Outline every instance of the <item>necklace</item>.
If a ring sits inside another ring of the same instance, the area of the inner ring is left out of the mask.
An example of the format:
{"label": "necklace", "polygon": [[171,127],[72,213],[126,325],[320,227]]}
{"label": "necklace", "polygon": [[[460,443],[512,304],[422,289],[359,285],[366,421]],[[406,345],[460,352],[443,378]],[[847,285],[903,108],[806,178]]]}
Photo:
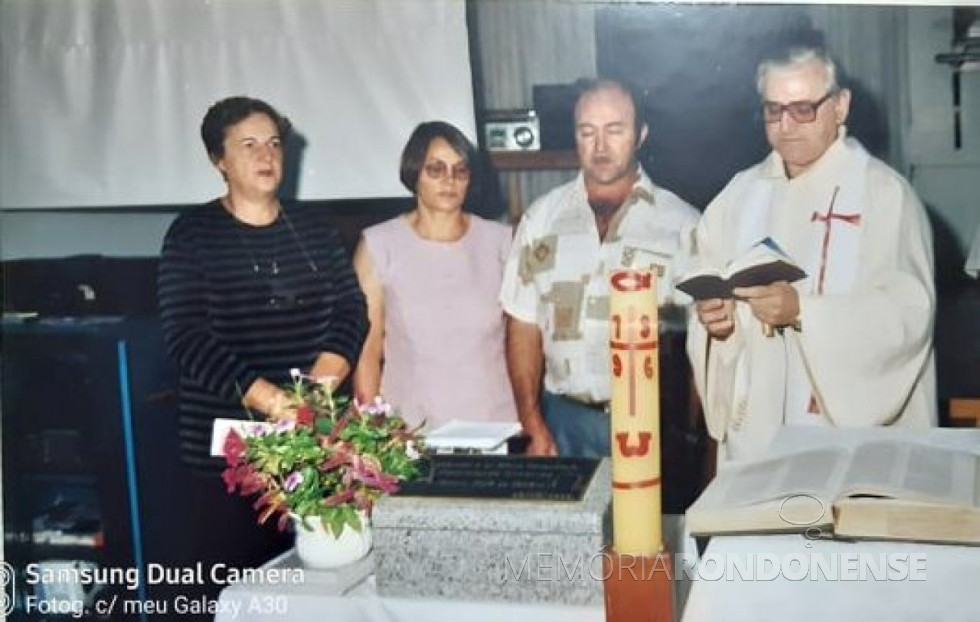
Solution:
{"label": "necklace", "polygon": [[317,274],[318,268],[311,255],[308,249],[299,235],[285,210],[281,208],[280,213],[283,219],[290,231],[292,236],[295,240],[300,248],[312,272]]}
{"label": "necklace", "polygon": [[[256,274],[260,274],[261,270],[256,255],[253,251],[252,247],[245,237],[242,231],[242,224],[236,220],[235,229],[239,241],[248,254],[252,267],[252,271]],[[273,249],[268,271],[270,275],[275,276],[279,274],[278,252],[279,244],[279,230],[277,224],[273,223],[271,226],[273,229]]]}
{"label": "necklace", "polygon": [[[276,217],[269,226],[273,229],[273,243],[272,258],[269,265],[269,273],[273,276],[280,274],[279,255],[280,231],[282,227],[279,221],[281,219],[290,232],[291,236],[301,251],[312,273],[318,273],[318,267],[309,250],[290,219],[285,209],[280,207]],[[235,222],[235,229],[239,242],[247,252],[252,265],[253,273],[260,274],[261,270],[256,254],[243,233],[244,223],[234,217],[234,210],[230,197],[227,197],[227,203],[223,203],[232,215]]]}
{"label": "necklace", "polygon": [[[257,275],[261,273],[259,262],[251,244],[250,244],[242,232],[246,225],[235,216],[235,212],[234,203],[229,195],[223,202],[224,207],[231,213],[234,221],[235,231],[239,242],[246,251],[252,266],[252,271]],[[269,274],[275,276],[279,274],[280,270],[278,259],[279,251],[279,235],[278,214],[285,215],[281,208],[270,224],[265,225],[272,228],[273,238],[272,256],[269,265]]]}

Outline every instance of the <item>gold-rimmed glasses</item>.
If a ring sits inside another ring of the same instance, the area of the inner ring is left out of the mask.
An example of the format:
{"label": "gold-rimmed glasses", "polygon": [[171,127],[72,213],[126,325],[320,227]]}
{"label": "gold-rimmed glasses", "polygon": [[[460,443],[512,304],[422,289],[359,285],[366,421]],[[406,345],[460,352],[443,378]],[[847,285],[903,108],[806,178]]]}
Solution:
{"label": "gold-rimmed glasses", "polygon": [[423,169],[428,176],[433,179],[440,180],[446,178],[447,176],[460,181],[468,181],[471,176],[471,170],[467,162],[460,162],[450,167],[446,162],[440,161],[430,162],[424,165]]}

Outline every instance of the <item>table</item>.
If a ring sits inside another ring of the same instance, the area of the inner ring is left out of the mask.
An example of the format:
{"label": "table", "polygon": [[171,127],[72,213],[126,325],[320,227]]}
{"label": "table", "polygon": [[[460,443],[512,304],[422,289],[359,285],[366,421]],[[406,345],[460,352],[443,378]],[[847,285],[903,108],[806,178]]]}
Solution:
{"label": "table", "polygon": [[[710,560],[717,560],[725,568],[738,560],[748,561],[766,554],[779,561],[786,576],[754,580],[750,574],[716,578],[719,569],[712,568],[705,579],[694,579],[682,622],[723,621],[729,622],[808,621],[914,622],[939,621],[975,622],[980,620],[980,598],[977,594],[980,578],[980,548],[912,543],[878,542],[809,541],[801,535],[718,536],[712,538],[700,561],[707,566]],[[910,561],[904,570],[880,572],[880,560],[899,560],[903,555]],[[817,564],[838,562],[837,580],[826,580]],[[799,578],[803,566],[789,567],[792,558],[805,560],[810,569],[806,576]],[[861,565],[866,569],[866,580],[860,580]]]}
{"label": "table", "polygon": [[[320,622],[324,620],[343,622],[418,622],[423,620],[461,622],[605,622],[605,613],[602,605],[576,606],[545,603],[517,603],[493,601],[470,601],[428,598],[398,598],[379,596],[373,575],[342,596],[334,596],[316,593],[314,589],[303,589],[297,586],[286,588],[273,585],[238,584],[229,585],[220,594],[215,622],[268,622],[299,621]],[[664,521],[664,535],[673,550],[689,559],[696,557],[695,544],[692,538],[683,531],[683,516],[667,515]],[[679,615],[689,588],[687,582],[676,582],[675,587],[675,607]],[[288,552],[267,563],[264,567],[276,567],[292,553]]]}
{"label": "table", "polygon": [[[373,575],[344,596],[301,595],[264,592],[245,586],[228,586],[221,594],[216,622],[304,621],[357,622],[417,622],[425,620],[463,622],[494,622],[524,620],[538,622],[604,622],[604,609],[600,606],[569,606],[428,599],[392,598],[378,596]],[[240,608],[237,612],[228,608],[237,603]],[[262,610],[266,603],[271,609]]]}
{"label": "table", "polygon": [[[852,622],[980,622],[980,547],[865,541],[808,540],[800,534],[712,537],[701,559],[679,516],[665,516],[664,536],[685,563],[683,570],[675,561],[675,609],[682,622],[733,621]],[[220,594],[219,607],[227,608],[237,603],[240,611],[220,611],[216,622],[310,621],[401,622],[428,620],[459,622],[537,621],[546,622],[601,622],[605,619],[603,607],[382,597],[378,593],[372,577],[342,596],[284,594],[282,590],[254,585],[230,585]],[[927,439],[940,446],[971,448],[980,454],[980,430],[956,429],[909,430],[882,428],[867,430],[847,429],[785,428],[772,445],[775,453],[831,443],[850,445],[872,437]],[[762,555],[779,562],[780,576],[748,575],[748,571]],[[284,612],[248,611],[249,604],[266,602],[263,598],[278,599],[284,606]],[[816,569],[800,577],[800,567],[792,565],[794,559]],[[731,576],[717,576],[717,562],[723,570],[732,565]],[[864,566],[865,580],[852,579]],[[899,568],[881,568],[881,558]],[[837,576],[830,572],[836,559]],[[831,573],[829,581],[821,572]]]}
{"label": "table", "polygon": [[[846,621],[877,622],[980,621],[980,547],[926,544],[909,542],[812,540],[800,535],[769,535],[712,537],[699,562],[708,570],[694,575],[682,622],[732,621],[761,622],[771,621],[813,622]],[[773,453],[831,444],[852,445],[869,438],[920,439],[939,446],[980,451],[980,430],[954,429],[904,430],[896,428],[858,429],[784,428],[773,443]],[[756,573],[763,555],[778,565],[782,574],[773,577],[773,564],[761,576]],[[882,567],[882,561],[900,567],[891,571]],[[717,576],[722,568],[728,576]],[[860,580],[863,567],[866,580]]]}

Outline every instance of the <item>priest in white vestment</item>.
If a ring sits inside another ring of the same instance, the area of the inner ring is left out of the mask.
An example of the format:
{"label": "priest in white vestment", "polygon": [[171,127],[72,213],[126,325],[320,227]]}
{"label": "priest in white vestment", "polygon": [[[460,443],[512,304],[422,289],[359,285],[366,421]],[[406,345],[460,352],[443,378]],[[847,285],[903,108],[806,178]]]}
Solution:
{"label": "priest in white vestment", "polygon": [[932,338],[935,304],[931,234],[925,210],[907,181],[845,134],[851,92],[837,86],[835,64],[820,50],[798,49],[760,64],[758,78],[767,138],[774,151],[760,163],[737,174],[707,208],[696,232],[701,265],[721,268],[768,236],[808,274],[801,281],[735,289],[733,298],[699,301],[692,316],[687,345],[710,436],[719,441],[720,461],[760,458],[781,426],[931,426],[937,423],[937,400]]}

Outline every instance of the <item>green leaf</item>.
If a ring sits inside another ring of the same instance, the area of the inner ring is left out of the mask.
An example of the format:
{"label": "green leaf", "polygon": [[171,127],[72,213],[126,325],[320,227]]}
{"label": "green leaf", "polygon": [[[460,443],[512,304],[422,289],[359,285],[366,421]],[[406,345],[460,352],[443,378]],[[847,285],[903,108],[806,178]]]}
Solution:
{"label": "green leaf", "polygon": [[329,519],[329,527],[330,531],[335,538],[339,538],[342,534],[345,523],[343,515],[336,511]]}

